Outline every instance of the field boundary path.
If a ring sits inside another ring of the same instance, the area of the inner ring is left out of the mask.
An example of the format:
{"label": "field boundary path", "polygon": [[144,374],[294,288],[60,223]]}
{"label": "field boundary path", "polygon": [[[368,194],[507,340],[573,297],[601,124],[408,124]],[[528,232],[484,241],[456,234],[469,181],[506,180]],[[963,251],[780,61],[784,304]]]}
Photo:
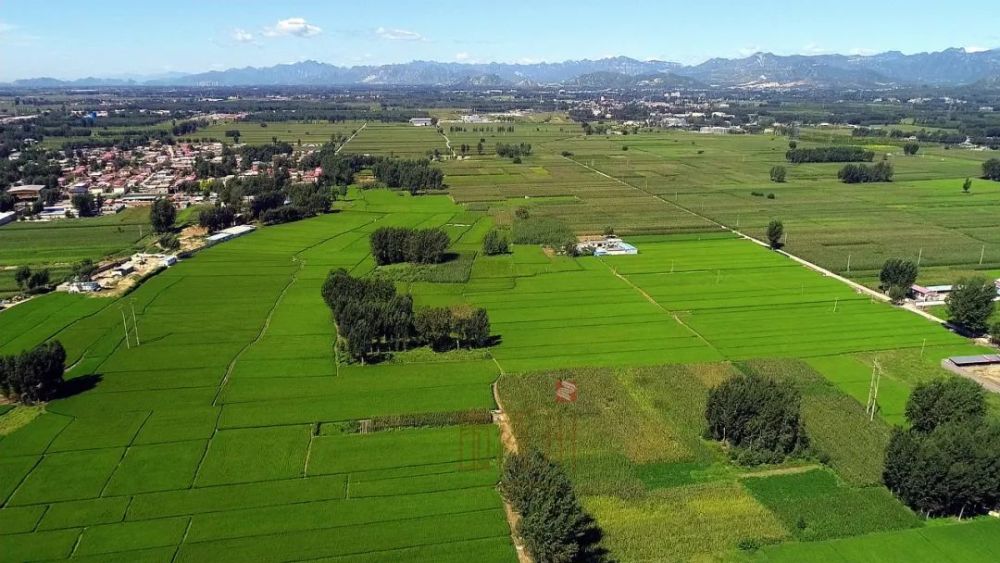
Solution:
{"label": "field boundary path", "polygon": [[[697,212],[657,194],[638,187],[574,159],[564,156],[565,159],[575,163],[603,177],[653,197],[669,205],[721,228],[747,240],[769,249],[770,245],[766,242]],[[849,286],[858,293],[864,294],[884,302],[890,302],[889,296],[872,289],[805,259],[780,249],[772,249],[773,251],[783,255],[804,266],[823,275],[834,279]],[[912,306],[904,306],[900,308],[916,314],[938,324],[944,324],[941,319],[931,314]]]}
{"label": "field boundary path", "polygon": [[[519,448],[509,420],[500,400],[499,391],[499,378],[490,385],[497,408],[495,419],[500,431],[501,444],[505,451],[511,453],[517,453]],[[501,494],[500,495],[511,533],[511,538],[520,563],[535,563],[527,551],[516,531],[521,517]],[[501,372],[501,378],[505,375]]]}
{"label": "field boundary path", "polygon": [[368,122],[366,120],[359,128],[338,147],[335,149],[334,154],[339,154],[342,149],[360,133],[366,128]]}
{"label": "field boundary path", "polygon": [[454,149],[452,148],[450,139],[444,131],[443,128],[439,127],[438,131],[445,140],[446,142],[446,147],[451,154],[453,158],[457,158],[457,155]]}

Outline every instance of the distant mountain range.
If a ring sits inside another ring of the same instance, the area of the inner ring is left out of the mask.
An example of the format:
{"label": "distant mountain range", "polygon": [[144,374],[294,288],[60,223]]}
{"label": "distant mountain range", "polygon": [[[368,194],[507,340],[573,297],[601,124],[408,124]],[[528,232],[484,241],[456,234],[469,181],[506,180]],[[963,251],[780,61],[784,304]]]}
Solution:
{"label": "distant mountain range", "polygon": [[191,74],[175,73],[153,77],[87,78],[69,81],[47,78],[17,80],[5,86],[37,88],[134,86],[355,86],[360,85],[439,86],[481,88],[559,86],[595,89],[633,88],[666,89],[693,89],[715,87],[777,88],[796,87],[873,88],[903,86],[959,86],[979,83],[995,85],[1000,74],[1000,49],[974,52],[954,48],[943,51],[908,55],[893,51],[868,56],[830,55],[779,55],[760,53],[737,59],[716,58],[691,66],[658,60],[641,61],[626,57],[529,64],[490,63],[452,63],[418,61],[402,64],[342,67],[310,60],[267,67],[249,67]]}

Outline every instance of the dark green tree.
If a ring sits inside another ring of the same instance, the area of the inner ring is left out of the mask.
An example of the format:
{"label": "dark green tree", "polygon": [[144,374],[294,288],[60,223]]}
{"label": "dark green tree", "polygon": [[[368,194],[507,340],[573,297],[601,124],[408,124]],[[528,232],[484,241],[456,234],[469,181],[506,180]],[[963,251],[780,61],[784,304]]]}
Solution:
{"label": "dark green tree", "polygon": [[911,394],[906,406],[906,416],[915,432],[929,433],[942,424],[972,422],[980,419],[986,414],[986,399],[984,389],[974,381],[963,378],[949,377],[918,384]]}
{"label": "dark green tree", "polygon": [[894,287],[903,288],[908,290],[917,280],[919,269],[914,261],[898,258],[889,258],[883,265],[879,275],[880,284],[880,288],[886,291]]}
{"label": "dark green tree", "polygon": [[777,183],[784,183],[786,178],[786,170],[784,166],[773,166],[770,170],[770,181]]}
{"label": "dark green tree", "polygon": [[153,202],[150,211],[150,223],[153,229],[157,233],[165,233],[172,230],[176,216],[176,209],[171,201],[165,198],[160,198]]}
{"label": "dark green tree", "polygon": [[966,178],[962,186],[963,193],[970,193],[972,185],[972,181],[971,178]]}
{"label": "dark green tree", "polygon": [[910,156],[916,155],[919,150],[920,146],[918,143],[912,142],[908,142],[903,145],[903,150],[905,155]]}
{"label": "dark green tree", "polygon": [[983,177],[985,179],[996,181],[1000,181],[1000,159],[996,158],[992,158],[982,163]]}
{"label": "dark green tree", "polygon": [[770,246],[773,249],[779,249],[783,244],[781,240],[784,234],[784,230],[783,223],[779,220],[775,219],[770,221],[766,229],[766,236]]}
{"label": "dark green tree", "polygon": [[982,334],[986,329],[988,320],[994,311],[995,307],[994,300],[997,296],[997,289],[993,281],[981,277],[961,278],[946,298],[946,302],[950,321],[956,325],[973,334]]}
{"label": "dark green tree", "polygon": [[94,199],[89,195],[81,194],[79,195],[74,195],[71,199],[71,204],[77,211],[77,215],[80,217],[93,217],[99,213],[99,207],[97,207]]}

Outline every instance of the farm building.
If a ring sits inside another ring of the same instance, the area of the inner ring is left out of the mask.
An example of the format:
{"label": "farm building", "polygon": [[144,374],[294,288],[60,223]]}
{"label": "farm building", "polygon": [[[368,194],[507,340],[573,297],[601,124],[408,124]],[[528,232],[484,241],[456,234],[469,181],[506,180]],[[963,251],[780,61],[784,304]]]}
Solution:
{"label": "farm building", "polygon": [[19,201],[32,201],[37,200],[40,196],[42,190],[46,187],[43,185],[23,185],[19,186],[12,186],[7,191],[8,194],[14,197]]}
{"label": "farm building", "polygon": [[240,225],[218,231],[218,232],[206,238],[206,244],[210,246],[222,242],[241,236],[254,231],[256,227],[249,225]]}
{"label": "farm building", "polygon": [[914,284],[910,289],[910,297],[918,302],[936,302],[943,301],[946,296],[952,291],[953,285],[942,285],[922,286]]}
{"label": "farm building", "polygon": [[411,118],[409,121],[411,125],[416,126],[431,126],[433,123],[431,118]]}
{"label": "farm building", "polygon": [[86,282],[72,282],[68,284],[67,291],[70,293],[87,293],[98,292],[102,290],[102,286],[96,282],[90,281]]}
{"label": "farm building", "polygon": [[578,237],[577,249],[581,252],[586,253],[591,253],[596,256],[615,255],[634,255],[639,253],[636,247],[625,242],[615,235],[606,235],[604,236],[586,236]]}
{"label": "farm building", "polygon": [[941,366],[952,372],[975,381],[989,391],[1000,393],[1000,354],[985,354],[970,356],[956,356],[942,360]]}

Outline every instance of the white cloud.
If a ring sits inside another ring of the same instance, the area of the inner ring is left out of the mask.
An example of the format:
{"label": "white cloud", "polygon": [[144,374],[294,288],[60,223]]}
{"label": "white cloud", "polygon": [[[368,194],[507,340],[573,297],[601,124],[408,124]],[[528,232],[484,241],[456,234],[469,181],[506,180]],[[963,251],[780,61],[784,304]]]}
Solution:
{"label": "white cloud", "polygon": [[975,53],[982,52],[990,50],[989,48],[980,46],[967,46],[963,48],[966,53]]}
{"label": "white cloud", "polygon": [[455,54],[454,58],[458,61],[467,61],[471,58],[470,57],[469,53],[465,52],[460,52]]}
{"label": "white cloud", "polygon": [[858,56],[868,56],[873,55],[877,53],[876,49],[867,48],[863,47],[855,47],[851,49],[848,54]]}
{"label": "white cloud", "polygon": [[234,28],[231,33],[231,38],[235,41],[241,43],[249,43],[254,41],[254,37],[253,33],[252,33],[240,28]]}
{"label": "white cloud", "polygon": [[746,57],[759,52],[763,50],[760,46],[756,45],[751,45],[749,46],[743,47],[738,50],[741,56]]}
{"label": "white cloud", "polygon": [[322,32],[321,28],[308,22],[303,18],[299,17],[287,18],[289,19],[280,20],[273,26],[265,29],[263,33],[267,37],[290,36],[294,36],[304,38],[316,36]]}
{"label": "white cloud", "polygon": [[830,51],[824,48],[823,48],[817,44],[812,42],[805,45],[802,49],[801,54],[808,55],[814,55],[825,54]]}
{"label": "white cloud", "polygon": [[0,20],[0,34],[4,34],[15,30],[16,26]]}
{"label": "white cloud", "polygon": [[396,41],[422,41],[426,39],[419,33],[413,31],[395,28],[379,27],[375,29],[375,33],[379,38]]}

